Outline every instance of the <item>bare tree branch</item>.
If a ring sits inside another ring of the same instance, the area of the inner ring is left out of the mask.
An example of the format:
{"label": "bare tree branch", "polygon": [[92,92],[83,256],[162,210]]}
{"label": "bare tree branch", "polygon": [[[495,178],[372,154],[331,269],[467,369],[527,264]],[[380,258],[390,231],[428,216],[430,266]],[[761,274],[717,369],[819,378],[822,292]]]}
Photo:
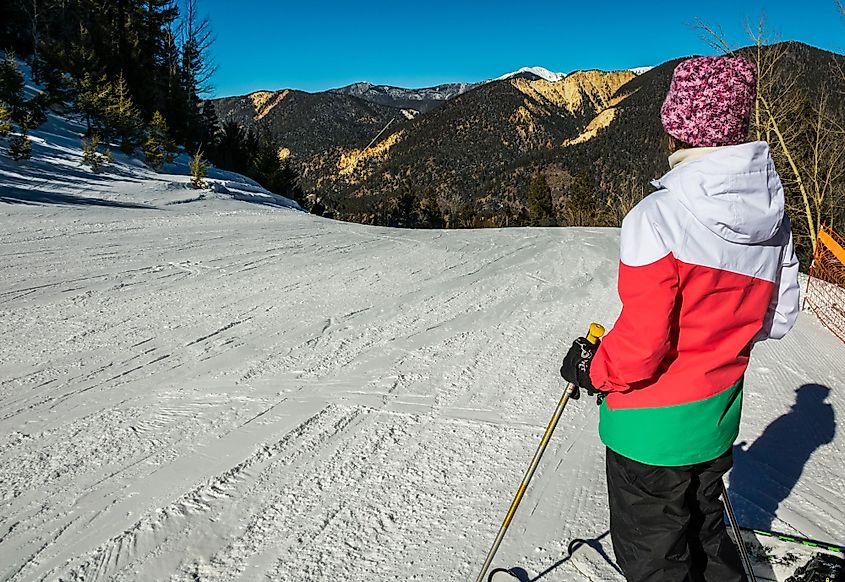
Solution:
{"label": "bare tree branch", "polygon": [[730,55],[734,53],[733,49],[727,41],[725,35],[720,27],[712,27],[704,21],[700,19],[696,19],[692,27],[700,31],[701,39],[713,49],[726,55]]}
{"label": "bare tree branch", "polygon": [[198,96],[210,93],[214,89],[210,82],[218,68],[211,54],[211,48],[216,39],[207,16],[199,16],[199,0],[185,0],[182,21],[180,26],[182,38],[183,67],[192,89]]}
{"label": "bare tree branch", "polygon": [[[789,60],[788,45],[777,42],[768,35],[765,18],[761,16],[756,25],[746,24],[746,31],[754,43],[750,56],[755,62],[758,74],[757,95],[751,130],[756,139],[770,142],[777,166],[787,168],[780,175],[786,191],[793,194],[786,198],[791,213],[803,216],[803,228],[798,229],[815,245],[817,232],[822,223],[834,220],[845,205],[845,148],[841,147],[845,134],[831,107],[831,96],[829,88],[825,87],[809,102],[801,83],[800,72]],[[709,38],[707,43],[729,54],[734,53],[721,30],[700,23],[699,27]],[[845,0],[837,0],[838,9],[845,17]],[[834,67],[845,80],[845,73]]]}

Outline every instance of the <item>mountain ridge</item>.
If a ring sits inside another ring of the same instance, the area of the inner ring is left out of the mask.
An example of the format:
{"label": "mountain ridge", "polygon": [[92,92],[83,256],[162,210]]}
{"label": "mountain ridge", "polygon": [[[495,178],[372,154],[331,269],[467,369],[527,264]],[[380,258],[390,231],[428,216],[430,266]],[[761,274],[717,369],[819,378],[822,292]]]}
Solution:
{"label": "mountain ridge", "polygon": [[[261,95],[262,105],[275,104],[270,112],[241,97],[239,111],[222,107],[221,120],[236,118],[248,127],[268,131],[292,154],[291,160],[301,172],[303,185],[341,218],[359,222],[385,223],[386,209],[401,192],[432,192],[442,209],[471,205],[482,215],[494,215],[503,203],[514,208],[525,207],[530,176],[538,171],[546,175],[559,209],[577,174],[586,173],[600,198],[612,193],[643,192],[646,184],[666,169],[659,112],[675,67],[685,56],[646,69],[608,72],[597,70],[576,71],[556,81],[515,76],[471,86],[422,113],[371,102],[357,96],[332,92]],[[801,43],[781,43],[778,50],[785,51],[783,66],[800,76],[800,87],[812,95],[825,83],[837,82],[831,67],[845,68],[845,57]],[[307,100],[321,101],[321,107],[303,107]],[[366,83],[361,90],[377,87]]]}

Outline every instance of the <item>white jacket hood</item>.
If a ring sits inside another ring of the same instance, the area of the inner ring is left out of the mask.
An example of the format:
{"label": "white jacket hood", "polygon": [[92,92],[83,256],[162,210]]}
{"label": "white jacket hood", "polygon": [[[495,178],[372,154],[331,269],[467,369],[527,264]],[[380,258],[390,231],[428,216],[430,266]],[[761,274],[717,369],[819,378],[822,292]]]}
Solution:
{"label": "white jacket hood", "polygon": [[654,183],[656,187],[665,189],[678,196],[681,203],[702,225],[722,238],[731,242],[746,244],[758,244],[769,240],[778,232],[784,217],[784,191],[770,154],[767,142],[760,141],[721,148],[700,158],[680,164]]}

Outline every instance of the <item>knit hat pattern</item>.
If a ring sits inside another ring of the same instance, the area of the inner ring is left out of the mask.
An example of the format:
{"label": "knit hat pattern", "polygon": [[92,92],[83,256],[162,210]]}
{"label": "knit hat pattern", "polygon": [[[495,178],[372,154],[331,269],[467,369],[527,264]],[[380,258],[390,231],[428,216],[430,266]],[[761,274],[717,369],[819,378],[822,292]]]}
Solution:
{"label": "knit hat pattern", "polygon": [[745,142],[748,134],[751,113],[756,99],[756,66],[744,57],[697,57],[682,62],[675,69],[669,91],[661,109],[661,119],[666,132],[684,142],[697,147],[709,147],[737,145]]}

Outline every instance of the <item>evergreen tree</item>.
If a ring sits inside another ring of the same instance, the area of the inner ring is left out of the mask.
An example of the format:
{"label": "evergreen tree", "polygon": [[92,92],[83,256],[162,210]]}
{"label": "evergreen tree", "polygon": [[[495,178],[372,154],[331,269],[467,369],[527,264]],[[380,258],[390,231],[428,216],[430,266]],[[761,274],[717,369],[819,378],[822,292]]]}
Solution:
{"label": "evergreen tree", "polygon": [[8,108],[0,101],[0,137],[6,137],[10,133],[12,129],[11,118]]}
{"label": "evergreen tree", "polygon": [[120,150],[130,155],[140,144],[143,125],[141,120],[140,113],[136,107],[130,94],[128,85],[122,73],[112,85],[105,111],[105,134],[109,136],[113,135],[120,140]]}
{"label": "evergreen tree", "polygon": [[111,95],[111,86],[107,79],[104,75],[97,77],[91,73],[86,73],[76,81],[74,105],[74,109],[85,117],[87,133],[91,135],[94,125],[102,126],[106,116],[106,109]]}
{"label": "evergreen tree", "polygon": [[29,129],[41,125],[46,119],[46,106],[43,95],[39,94],[26,101],[24,89],[25,85],[24,77],[19,68],[15,56],[11,53],[7,53],[6,57],[0,64],[0,103],[4,103],[12,121],[20,126],[25,126]]}
{"label": "evergreen tree", "polygon": [[179,31],[169,28],[163,32],[163,49],[161,79],[163,104],[161,108],[162,112],[167,119],[171,121],[171,127],[174,138],[180,143],[186,143],[188,133],[187,120],[189,116],[189,111],[187,107],[187,94],[183,86],[183,77],[181,67],[181,51],[178,38]]}
{"label": "evergreen tree", "polygon": [[31,66],[33,77],[42,87],[42,91],[38,96],[42,102],[44,109],[57,106],[64,108],[65,104],[73,98],[73,79],[70,74],[63,70],[63,54],[55,42],[43,43],[37,57],[31,58]]}
{"label": "evergreen tree", "polygon": [[171,163],[176,157],[177,147],[170,134],[166,121],[160,112],[156,111],[154,114],[149,126],[147,136],[143,144],[143,148],[146,164],[158,172],[160,172],[165,163]]}
{"label": "evergreen tree", "polygon": [[551,190],[544,175],[537,173],[532,177],[528,194],[528,212],[530,225],[535,226],[550,226],[554,224],[553,213],[553,208],[551,196]]}
{"label": "evergreen tree", "polygon": [[233,121],[224,122],[219,138],[216,156],[212,161],[221,168],[241,173],[248,173],[253,157],[251,149],[253,138],[244,132],[240,125]]}
{"label": "evergreen tree", "polygon": [[417,210],[419,207],[418,197],[410,187],[406,186],[396,195],[390,201],[388,215],[388,226],[404,228],[412,228],[418,225],[418,219]]}
{"label": "evergreen tree", "polygon": [[13,135],[9,138],[9,153],[13,160],[25,160],[31,158],[32,143],[24,129],[20,133]]}
{"label": "evergreen tree", "polygon": [[[91,21],[79,22],[79,32],[68,41],[68,48],[64,49],[64,56],[61,64],[73,79],[72,98],[77,111],[81,92],[93,93],[96,89],[107,92],[110,84],[106,68],[103,62],[102,54],[98,54],[94,45],[93,35],[88,29],[94,25]],[[88,126],[89,133],[92,128]],[[86,115],[86,120],[91,121]]]}
{"label": "evergreen tree", "polygon": [[245,163],[245,168],[239,173],[248,173],[249,169],[258,153],[260,142],[259,136],[251,128],[246,132],[243,146],[244,150],[243,155]]}
{"label": "evergreen tree", "polygon": [[[167,109],[167,96],[170,53],[169,40],[167,34],[179,16],[178,6],[175,0],[147,0],[143,2],[135,2],[130,19],[133,25],[129,41],[130,50],[136,63],[132,68],[133,73],[130,77],[130,87],[136,103],[144,116],[148,117],[152,111]],[[164,115],[169,120],[173,119],[168,115]]]}
{"label": "evergreen tree", "polygon": [[203,156],[202,150],[197,150],[190,162],[189,165],[191,173],[191,183],[194,188],[199,189],[203,189],[207,187],[205,179],[207,176],[208,166]]}
{"label": "evergreen tree", "polygon": [[278,156],[278,151],[271,140],[265,135],[260,141],[255,155],[252,160],[248,173],[250,177],[261,183],[263,178],[265,187],[269,190],[270,188],[267,184],[273,179],[280,168],[281,162]]}
{"label": "evergreen tree", "polygon": [[240,162],[239,155],[243,147],[244,133],[239,124],[233,121],[223,123],[218,139],[218,145],[216,157],[211,160],[218,166],[230,170],[235,171]]}
{"label": "evergreen tree", "polygon": [[586,171],[582,171],[577,174],[573,180],[567,200],[567,210],[566,214],[568,223],[573,226],[587,226],[591,225],[595,222],[597,210],[597,199],[592,180]]}
{"label": "evergreen tree", "polygon": [[[291,165],[289,160],[281,157],[278,145],[265,136],[260,139],[258,147],[251,164],[249,175],[265,188],[271,192],[290,198],[301,205],[305,205],[305,195],[299,183],[299,175]],[[249,147],[247,143],[244,147]]]}
{"label": "evergreen tree", "polygon": [[299,181],[300,175],[292,166],[289,160],[285,160],[281,168],[276,177],[276,186],[279,194],[283,195],[296,202],[305,209],[307,206],[307,197]]}
{"label": "evergreen tree", "polygon": [[49,108],[49,96],[45,93],[38,93],[32,97],[28,102],[27,100],[25,107],[26,111],[24,123],[29,128],[36,128],[46,122],[47,118],[47,112]]}
{"label": "evergreen tree", "polygon": [[202,108],[202,127],[201,142],[205,148],[209,153],[210,158],[215,155],[221,129],[219,119],[213,102],[204,100]]}
{"label": "evergreen tree", "polygon": [[445,227],[445,222],[435,193],[433,189],[429,188],[424,193],[419,202],[418,214],[421,225],[426,228],[434,228],[436,229]]}
{"label": "evergreen tree", "polygon": [[26,51],[30,43],[27,24],[27,16],[24,10],[23,3],[19,1],[4,2],[0,2],[0,41],[0,45],[5,49],[11,49],[24,54],[28,54]]}
{"label": "evergreen tree", "polygon": [[208,18],[199,15],[199,0],[185,0],[181,26],[183,37],[181,51],[182,88],[185,100],[186,146],[192,146],[201,140],[203,132],[203,120],[201,110],[201,97],[211,90],[210,80],[216,69],[210,55],[210,49],[215,39]]}
{"label": "evergreen tree", "polygon": [[186,83],[196,99],[211,90],[210,80],[216,70],[216,66],[210,56],[210,50],[215,40],[209,19],[200,15],[199,0],[185,0],[181,26],[183,33],[183,44],[182,48],[183,60],[183,74],[185,75]]}
{"label": "evergreen tree", "polygon": [[[15,160],[29,159],[31,155],[32,143],[28,135],[29,128],[42,124],[45,115],[38,102],[26,101],[24,91],[24,78],[18,67],[17,62],[13,54],[7,53],[6,57],[0,64],[0,135],[8,136],[8,153]],[[16,125],[18,132],[12,133]]]}
{"label": "evergreen tree", "polygon": [[99,149],[101,144],[99,136],[96,133],[87,138],[82,139],[83,157],[82,155],[83,164],[88,165],[95,173],[100,171],[103,166],[112,162],[112,153],[107,147],[104,152],[100,154]]}
{"label": "evergreen tree", "polygon": [[24,90],[24,78],[17,64],[14,54],[8,52],[6,57],[0,64],[0,103],[4,103],[12,121],[19,123],[23,121],[27,114]]}

